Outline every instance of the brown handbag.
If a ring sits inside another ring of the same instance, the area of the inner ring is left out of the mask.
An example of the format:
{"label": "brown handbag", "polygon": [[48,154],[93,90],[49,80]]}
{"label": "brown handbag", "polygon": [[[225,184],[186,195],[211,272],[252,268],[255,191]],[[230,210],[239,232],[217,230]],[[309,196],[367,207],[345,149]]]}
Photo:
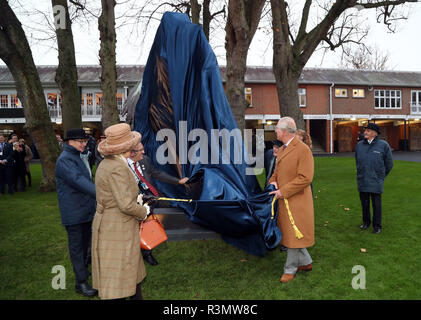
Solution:
{"label": "brown handbag", "polygon": [[140,241],[141,249],[150,250],[169,239],[161,222],[152,214],[151,217],[153,218],[149,218],[145,221],[142,221],[140,227]]}

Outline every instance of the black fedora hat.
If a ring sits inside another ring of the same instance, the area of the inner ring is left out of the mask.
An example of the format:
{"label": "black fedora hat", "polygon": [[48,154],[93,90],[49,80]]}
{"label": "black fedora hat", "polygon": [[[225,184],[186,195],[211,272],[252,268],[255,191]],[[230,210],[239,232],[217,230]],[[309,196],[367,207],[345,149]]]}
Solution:
{"label": "black fedora hat", "polygon": [[277,146],[280,147],[284,144],[280,141],[276,139],[277,140],[273,140],[272,143]]}
{"label": "black fedora hat", "polygon": [[66,132],[66,136],[63,140],[65,141],[79,139],[89,139],[84,130],[79,128],[72,128],[74,129],[70,129]]}
{"label": "black fedora hat", "polygon": [[368,125],[364,128],[367,129],[373,130],[376,131],[379,135],[380,133],[380,129],[378,125],[374,123],[368,123]]}

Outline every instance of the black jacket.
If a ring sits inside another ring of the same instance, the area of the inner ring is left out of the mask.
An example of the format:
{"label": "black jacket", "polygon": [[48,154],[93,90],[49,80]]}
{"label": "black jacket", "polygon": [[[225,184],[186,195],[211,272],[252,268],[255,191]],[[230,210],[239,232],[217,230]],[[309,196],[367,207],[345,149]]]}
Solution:
{"label": "black jacket", "polygon": [[356,147],[355,155],[357,171],[357,183],[359,192],[382,193],[384,180],[391,170],[393,166],[393,160],[390,147],[387,142],[376,137],[371,143],[370,145],[366,139],[359,142]]}
{"label": "black jacket", "polygon": [[[10,144],[6,142],[5,141],[3,147],[0,146],[0,150],[2,153],[2,155],[0,155],[0,163],[2,160],[6,160],[6,162],[5,166],[9,167],[13,166],[14,162],[13,154],[14,155],[13,145]],[[4,166],[1,164],[0,164],[0,165]]]}

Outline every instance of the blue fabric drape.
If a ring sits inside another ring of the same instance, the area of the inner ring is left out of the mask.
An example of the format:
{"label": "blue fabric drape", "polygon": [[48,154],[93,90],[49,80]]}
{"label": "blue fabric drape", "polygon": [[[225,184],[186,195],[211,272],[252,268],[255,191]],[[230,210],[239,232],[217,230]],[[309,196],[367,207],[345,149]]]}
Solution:
{"label": "blue fabric drape", "polygon": [[[157,133],[151,124],[151,104],[162,108],[163,90],[157,79],[160,75],[157,60],[163,61],[167,69],[169,93],[165,94],[170,102],[173,114],[163,113],[160,117],[162,128],[171,128],[175,131],[177,154],[181,164],[182,176],[188,176],[193,183],[191,188],[166,184],[159,181],[153,181],[161,192],[172,198],[193,198],[197,200],[191,203],[173,202],[172,205],[183,209],[191,221],[220,233],[225,241],[249,253],[263,257],[268,249],[276,248],[281,239],[281,234],[276,225],[277,206],[275,204],[275,217],[271,217],[271,202],[273,197],[268,195],[269,189],[262,192],[254,175],[246,175],[246,159],[247,153],[241,140],[230,139],[229,164],[224,163],[221,139],[216,163],[212,156],[211,138],[213,129],[232,131],[238,129],[225,94],[216,58],[200,26],[191,23],[187,15],[167,12],[163,16],[150,52],[143,76],[141,94],[136,106],[134,118],[134,129],[141,133],[145,151],[157,168],[175,176],[179,175],[175,164],[160,164],[156,157],[158,148],[165,142],[157,141]],[[188,162],[188,151],[199,142],[208,150],[207,161],[196,163]],[[185,128],[188,135],[193,129],[200,129],[207,133],[208,141],[188,140],[183,134]],[[239,164],[235,160],[235,148],[240,148],[242,159]]]}

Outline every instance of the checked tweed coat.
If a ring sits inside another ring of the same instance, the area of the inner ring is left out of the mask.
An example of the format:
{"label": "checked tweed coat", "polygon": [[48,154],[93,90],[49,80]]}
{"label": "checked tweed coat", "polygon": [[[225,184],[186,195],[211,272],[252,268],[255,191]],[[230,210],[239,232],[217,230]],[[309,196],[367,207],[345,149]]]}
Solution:
{"label": "checked tweed coat", "polygon": [[282,147],[278,152],[275,170],[268,183],[276,181],[281,194],[288,200],[291,213],[296,225],[304,237],[300,240],[296,238],[294,230],[289,219],[288,213],[283,199],[278,199],[278,213],[277,224],[282,233],[282,244],[289,248],[306,248],[314,245],[314,219],[313,198],[310,185],[312,181],[314,172],[314,162],[311,149],[296,137],[295,137],[284,151]]}
{"label": "checked tweed coat", "polygon": [[136,291],[136,285],[142,281],[146,275],[145,268],[140,250],[139,223],[138,217],[142,219],[146,216],[146,208],[136,202],[139,189],[135,179],[125,159],[120,156],[106,156],[96,172],[95,183],[96,189],[97,209],[92,226],[92,275],[93,287],[98,290],[100,299],[114,299],[128,297],[134,295]]}

